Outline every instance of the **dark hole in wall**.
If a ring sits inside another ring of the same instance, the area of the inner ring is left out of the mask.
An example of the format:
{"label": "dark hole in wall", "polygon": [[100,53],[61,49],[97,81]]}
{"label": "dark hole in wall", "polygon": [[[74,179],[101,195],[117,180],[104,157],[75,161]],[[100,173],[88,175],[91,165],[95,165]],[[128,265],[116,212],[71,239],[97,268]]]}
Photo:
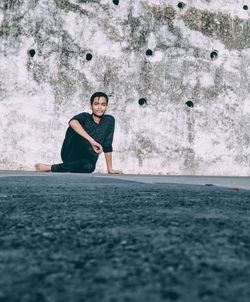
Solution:
{"label": "dark hole in wall", "polygon": [[248,8],[248,5],[244,5],[243,8],[244,10],[248,10],[249,6]]}
{"label": "dark hole in wall", "polygon": [[29,52],[30,56],[33,57],[35,56],[36,52],[34,49],[30,49]]}
{"label": "dark hole in wall", "polygon": [[193,108],[194,107],[194,103],[192,101],[188,101],[185,103],[188,107]]}
{"label": "dark hole in wall", "polygon": [[153,55],[153,51],[151,49],[147,49],[146,54],[148,56],[152,56]]}
{"label": "dark hole in wall", "polygon": [[138,101],[139,105],[141,106],[147,103],[146,99],[144,98],[140,98]]}
{"label": "dark hole in wall", "polygon": [[177,8],[183,9],[184,8],[186,4],[183,2],[179,2],[177,6],[179,7]]}
{"label": "dark hole in wall", "polygon": [[210,53],[210,57],[212,60],[216,60],[218,57],[218,51],[215,50]]}
{"label": "dark hole in wall", "polygon": [[113,4],[115,5],[119,5],[119,0],[113,0]]}
{"label": "dark hole in wall", "polygon": [[86,56],[86,60],[88,61],[92,60],[93,57],[91,53],[87,53]]}

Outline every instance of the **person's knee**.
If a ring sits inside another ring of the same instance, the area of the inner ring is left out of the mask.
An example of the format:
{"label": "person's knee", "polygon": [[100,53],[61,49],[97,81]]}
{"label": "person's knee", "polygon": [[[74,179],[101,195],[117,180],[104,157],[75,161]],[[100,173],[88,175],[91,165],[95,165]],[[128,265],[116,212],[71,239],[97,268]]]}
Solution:
{"label": "person's knee", "polygon": [[91,164],[93,163],[89,163],[85,165],[84,169],[85,173],[90,173],[94,172],[95,168],[95,165]]}

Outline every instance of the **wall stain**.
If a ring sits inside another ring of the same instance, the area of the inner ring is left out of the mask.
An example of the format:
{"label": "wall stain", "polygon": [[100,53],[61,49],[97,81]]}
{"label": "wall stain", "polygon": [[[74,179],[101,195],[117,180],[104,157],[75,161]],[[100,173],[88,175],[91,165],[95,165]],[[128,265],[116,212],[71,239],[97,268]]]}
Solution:
{"label": "wall stain", "polygon": [[84,3],[100,3],[100,0],[78,0],[78,1],[80,4],[82,3],[86,4]]}
{"label": "wall stain", "polygon": [[234,49],[241,49],[250,47],[250,20],[245,20],[241,19],[237,16],[233,18],[228,14],[210,12],[206,10],[201,10],[191,7],[193,8],[188,9],[183,18],[185,25],[192,30],[196,30],[209,37],[212,37],[216,39],[220,39],[223,43],[229,50]]}
{"label": "wall stain", "polygon": [[128,28],[128,36],[126,37],[128,42],[129,47],[124,50],[130,51],[133,50],[139,51],[143,48],[144,48],[150,33],[151,32],[149,22],[147,22],[146,18],[138,17],[134,17],[132,7],[131,8],[130,6],[127,20],[122,23],[122,25]]}
{"label": "wall stain", "polygon": [[65,0],[55,0],[55,3],[57,7],[67,12],[71,11],[72,12],[79,13],[83,15],[90,16],[94,16],[94,14],[82,8],[78,5],[70,2],[71,1]]}
{"label": "wall stain", "polygon": [[186,107],[187,119],[187,138],[188,144],[186,148],[183,148],[182,153],[184,157],[184,167],[185,167],[187,171],[192,171],[190,172],[195,173],[195,170],[197,170],[199,166],[199,162],[196,158],[196,156],[195,152],[193,148],[195,137],[195,119],[194,110],[195,109]]}
{"label": "wall stain", "polygon": [[23,1],[17,0],[3,0],[3,4],[2,9],[7,10],[12,10],[16,9],[17,5],[18,6],[20,7],[23,3]]}
{"label": "wall stain", "polygon": [[155,150],[155,147],[150,138],[146,137],[141,134],[137,134],[136,136],[136,140],[137,144],[133,149],[135,150],[138,160],[139,166],[142,166],[144,158],[148,156],[150,154]]}
{"label": "wall stain", "polygon": [[146,11],[150,12],[155,20],[163,22],[167,22],[167,24],[171,27],[173,26],[173,22],[176,16],[176,11],[172,6],[168,5],[162,5],[152,6],[145,4],[144,5]]}

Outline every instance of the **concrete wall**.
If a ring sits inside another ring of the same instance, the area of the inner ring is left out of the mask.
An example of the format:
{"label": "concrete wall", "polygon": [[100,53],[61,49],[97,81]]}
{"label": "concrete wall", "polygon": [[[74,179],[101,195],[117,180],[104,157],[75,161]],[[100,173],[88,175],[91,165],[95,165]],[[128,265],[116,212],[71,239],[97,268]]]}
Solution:
{"label": "concrete wall", "polygon": [[[233,0],[227,1],[217,0],[183,1],[186,5],[182,8],[177,0],[119,0],[114,4],[112,0],[0,0],[0,114],[0,169],[23,169],[32,170],[35,162],[55,163],[60,162],[60,150],[69,118],[82,111],[90,112],[89,98],[92,93],[99,90],[104,91],[110,96],[109,113],[116,117],[116,130],[114,140],[114,168],[120,168],[129,173],[236,175],[250,175],[250,102],[249,98],[250,86],[250,7],[243,7],[249,1]],[[106,172],[104,154],[97,164],[97,171]],[[145,97],[146,103],[141,106],[137,101]]]}

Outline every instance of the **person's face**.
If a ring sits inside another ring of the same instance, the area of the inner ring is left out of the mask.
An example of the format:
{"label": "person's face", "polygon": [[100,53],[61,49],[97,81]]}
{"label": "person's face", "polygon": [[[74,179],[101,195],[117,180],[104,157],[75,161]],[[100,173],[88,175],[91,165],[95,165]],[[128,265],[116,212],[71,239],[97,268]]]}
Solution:
{"label": "person's face", "polygon": [[107,109],[107,101],[105,97],[96,97],[93,102],[91,106],[92,110],[92,111],[95,115],[100,117],[105,114],[105,113]]}

